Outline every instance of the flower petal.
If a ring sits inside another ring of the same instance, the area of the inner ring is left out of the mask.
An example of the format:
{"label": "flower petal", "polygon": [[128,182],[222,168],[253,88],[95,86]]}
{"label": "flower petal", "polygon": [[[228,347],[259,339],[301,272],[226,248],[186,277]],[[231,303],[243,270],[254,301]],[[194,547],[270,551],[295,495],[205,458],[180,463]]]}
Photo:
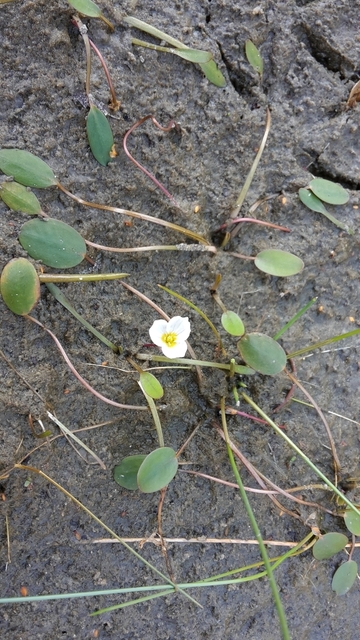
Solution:
{"label": "flower petal", "polygon": [[171,318],[167,326],[167,332],[172,332],[176,333],[177,337],[178,337],[177,342],[185,341],[189,337],[191,329],[190,324],[188,317],[174,316],[176,317]]}
{"label": "flower petal", "polygon": [[150,337],[154,344],[160,347],[163,347],[164,343],[162,339],[163,334],[168,331],[168,321],[161,319],[155,321],[149,330]]}
{"label": "flower petal", "polygon": [[178,343],[172,347],[170,347],[163,342],[161,346],[163,354],[168,358],[181,358],[185,356],[187,350],[187,346],[186,342],[182,341],[182,342]]}

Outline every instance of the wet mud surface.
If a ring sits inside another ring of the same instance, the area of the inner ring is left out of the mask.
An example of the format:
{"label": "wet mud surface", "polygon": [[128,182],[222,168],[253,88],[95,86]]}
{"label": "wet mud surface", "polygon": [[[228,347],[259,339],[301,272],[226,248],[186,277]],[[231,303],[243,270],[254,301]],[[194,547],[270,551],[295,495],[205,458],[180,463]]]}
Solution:
{"label": "wet mud surface", "polygon": [[[231,251],[251,256],[268,247],[290,250],[305,261],[303,273],[291,278],[274,278],[226,252],[161,252],[118,254],[90,251],[94,266],[84,262],[74,272],[127,272],[127,282],[158,304],[169,316],[188,315],[192,326],[190,341],[198,358],[216,359],[216,339],[201,317],[157,287],[162,284],[195,302],[219,327],[221,312],[209,293],[217,274],[221,274],[220,296],[227,307],[240,314],[248,330],[274,334],[312,297],[319,299],[284,336],[281,344],[290,351],[357,327],[360,321],[358,268],[359,200],[359,107],[345,111],[345,102],[360,73],[359,1],[193,1],[98,3],[117,28],[112,35],[99,20],[89,22],[90,35],[107,60],[122,107],[111,123],[119,155],[105,168],[98,165],[89,151],[85,129],[85,112],[74,99],[84,90],[85,58],[83,42],[71,27],[72,11],[66,2],[22,1],[0,7],[1,57],[0,145],[28,150],[45,160],[68,189],[85,199],[138,211],[180,224],[210,239],[213,231],[226,221],[261,143],[268,105],[273,119],[267,145],[241,214],[245,215],[256,199],[273,195],[255,211],[258,218],[290,227],[291,234],[246,224],[231,244]],[[149,452],[158,445],[150,413],[122,411],[102,403],[77,383],[49,336],[38,327],[11,313],[1,301],[1,348],[6,357],[56,413],[59,420],[71,430],[110,421],[108,425],[79,434],[106,465],[106,471],[83,461],[63,437],[33,453],[26,461],[61,484],[122,537],[146,538],[157,532],[158,496],[130,492],[113,483],[112,468],[126,455]],[[7,500],[2,503],[0,592],[3,597],[18,596],[25,586],[29,595],[85,591],[156,584],[159,579],[118,544],[90,544],[108,535],[96,522],[44,478],[15,469],[1,482]],[[241,585],[192,590],[203,609],[177,594],[92,618],[90,612],[120,601],[116,596],[0,606],[0,631],[10,640],[105,639],[278,639],[280,633],[269,585],[264,579]],[[199,429],[181,457],[191,469],[233,481],[224,443],[213,426],[220,396],[228,391],[226,377],[206,368],[201,391],[194,372],[181,369],[160,374],[165,393],[161,415],[166,444],[178,450],[197,425]],[[353,639],[359,634],[358,583],[341,599],[331,589],[331,578],[342,557],[320,563],[308,552],[281,565],[275,572],[293,638],[301,640]],[[254,538],[236,490],[181,472],[168,487],[163,508],[163,534],[168,538]],[[100,393],[121,403],[145,404],[134,375],[93,365],[130,369],[124,357],[115,355],[80,326],[43,287],[40,302],[31,314],[57,335],[77,369]],[[133,354],[143,350],[156,312],[117,282],[59,285],[76,309],[108,338]],[[160,226],[80,206],[53,187],[36,192],[46,213],[75,227],[87,239],[106,246],[131,247],[184,242],[184,237]],[[359,342],[355,337],[297,362],[297,376],[324,410],[359,420]],[[1,411],[0,430],[1,464],[4,471],[39,444],[28,426],[29,413],[56,434],[42,401],[1,358]],[[314,475],[269,428],[229,416],[229,433],[242,452],[267,476],[284,488],[317,482]],[[260,555],[255,545],[168,542],[168,554],[177,583],[193,581],[258,561]],[[228,82],[223,90],[208,83],[198,67],[173,56],[131,46],[131,35],[157,42],[120,22],[123,13],[137,16],[193,47],[211,50]],[[313,409],[294,402],[277,417],[288,434],[329,478],[334,477],[325,429]],[[295,542],[306,536],[313,508],[282,503],[297,512],[298,519],[278,511],[266,496],[250,495],[264,539]],[[351,236],[300,203],[297,193],[314,175],[337,181],[350,190],[350,201],[333,213],[355,231]],[[161,133],[146,122],[130,139],[132,153],[167,187],[184,210],[180,213],[152,183],[127,160],[120,142],[132,123],[151,112],[164,125],[172,118],[181,125],[181,137]],[[357,475],[360,445],[357,425],[326,413],[345,475]],[[26,255],[16,239],[27,217],[0,204],[1,269],[11,258]],[[268,413],[284,398],[290,384],[284,374],[274,378],[258,376],[244,380],[251,396]],[[249,38],[259,47],[265,64],[262,83],[245,59],[243,46]],[[109,95],[99,63],[94,59],[91,84],[97,99],[106,103]],[[161,571],[168,572],[160,549],[149,541],[140,552]],[[341,519],[317,513],[316,521],[322,530],[345,530]],[[303,495],[332,509],[333,504],[325,491]],[[5,514],[9,525],[11,560],[8,565]],[[223,335],[229,355],[236,354],[235,342]],[[255,488],[256,482],[242,470],[243,482]],[[274,546],[268,550],[273,557],[285,549]]]}

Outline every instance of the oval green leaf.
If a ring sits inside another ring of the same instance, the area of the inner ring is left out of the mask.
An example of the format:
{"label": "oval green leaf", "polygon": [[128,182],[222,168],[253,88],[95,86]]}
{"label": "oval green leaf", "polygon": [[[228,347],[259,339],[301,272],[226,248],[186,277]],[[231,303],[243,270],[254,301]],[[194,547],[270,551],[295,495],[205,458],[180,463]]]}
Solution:
{"label": "oval green leaf", "polygon": [[33,259],[40,260],[47,266],[58,268],[69,268],[77,265],[84,259],[86,252],[86,248],[85,241],[78,232],[68,225],[60,221],[51,219],[36,219],[26,222],[23,226],[19,236],[19,240],[22,246]]}
{"label": "oval green leaf", "polygon": [[212,53],[206,51],[194,49],[171,49],[172,53],[188,61],[195,63],[206,63],[212,60]]}
{"label": "oval green leaf", "polygon": [[344,595],[347,593],[354,583],[356,579],[358,570],[357,564],[354,560],[350,560],[341,565],[334,574],[332,582],[332,590],[336,592],[338,596]]}
{"label": "oval green leaf", "polygon": [[36,304],[40,295],[40,284],[37,272],[32,264],[26,258],[18,258],[10,261],[4,268],[1,275],[0,284],[0,291],[5,304],[14,314],[24,315],[29,313]]}
{"label": "oval green leaf", "polygon": [[6,176],[12,176],[18,182],[26,186],[38,188],[45,188],[51,186],[56,185],[57,181],[51,168],[42,160],[36,156],[24,150],[14,149],[0,149],[0,169]]}
{"label": "oval green leaf", "polygon": [[251,40],[247,40],[245,44],[245,50],[246,56],[248,61],[255,71],[259,73],[261,77],[263,73],[263,61],[260,52]]}
{"label": "oval green leaf", "polygon": [[9,208],[14,211],[20,211],[32,215],[37,215],[41,213],[41,205],[34,193],[28,190],[27,187],[16,182],[5,182],[1,184],[0,191],[0,197]]}
{"label": "oval green leaf", "polygon": [[305,188],[300,188],[298,192],[299,197],[302,203],[310,209],[310,210],[324,214],[327,213],[326,209],[321,200],[313,193],[309,189]]}
{"label": "oval green leaf", "polygon": [[68,0],[68,3],[80,13],[85,16],[98,18],[101,14],[101,11],[97,5],[91,0]]}
{"label": "oval green leaf", "polygon": [[287,359],[284,349],[274,340],[265,334],[255,332],[247,334],[240,339],[237,346],[240,354],[246,364],[256,371],[265,375],[276,375],[285,368]]}
{"label": "oval green leaf", "polygon": [[334,532],[331,532],[326,534],[322,537],[318,539],[313,547],[313,553],[314,557],[318,560],[322,560],[330,558],[340,551],[345,548],[345,547],[348,542],[348,538],[343,534]]}
{"label": "oval green leaf", "polygon": [[208,62],[200,65],[201,68],[206,77],[210,82],[216,86],[221,88],[225,86],[226,82],[225,78],[213,59]]}
{"label": "oval green leaf", "polygon": [[342,186],[338,184],[325,179],[319,178],[315,178],[309,183],[309,187],[314,194],[323,201],[330,204],[337,205],[345,204],[349,199],[349,194]]}
{"label": "oval green leaf", "polygon": [[281,277],[288,277],[300,273],[304,267],[303,261],[295,255],[285,251],[272,249],[267,249],[258,254],[255,259],[255,265],[262,271],[270,275]]}
{"label": "oval green leaf", "polygon": [[106,166],[111,159],[110,152],[114,143],[112,132],[106,116],[95,106],[91,105],[89,113],[86,121],[88,141],[92,152],[95,158],[101,165]]}
{"label": "oval green leaf", "polygon": [[142,463],[139,469],[137,477],[137,483],[140,490],[145,493],[151,493],[160,490],[169,484],[176,474],[178,466],[178,462],[175,451],[171,448],[167,447],[161,447],[151,452]]}
{"label": "oval green leaf", "polygon": [[221,321],[223,327],[228,334],[235,336],[242,336],[245,332],[245,328],[243,323],[239,316],[235,312],[231,311],[227,311],[222,314]]}
{"label": "oval green leaf", "polygon": [[346,225],[340,221],[327,211],[321,200],[316,196],[308,189],[303,188],[298,191],[300,201],[313,211],[318,212],[322,214],[326,217],[338,227],[350,233],[351,233]]}
{"label": "oval green leaf", "polygon": [[346,526],[349,531],[356,536],[360,536],[360,513],[356,515],[354,511],[349,509],[345,511],[344,519],[345,523]]}
{"label": "oval green leaf", "polygon": [[114,479],[116,483],[123,487],[127,489],[134,490],[138,489],[137,480],[137,474],[140,467],[142,463],[146,457],[146,455],[132,455],[134,456],[129,456],[123,459],[121,463],[114,468]]}
{"label": "oval green leaf", "polygon": [[149,396],[154,399],[159,399],[163,396],[164,392],[162,386],[155,376],[149,372],[142,372],[140,375],[140,384],[144,392]]}

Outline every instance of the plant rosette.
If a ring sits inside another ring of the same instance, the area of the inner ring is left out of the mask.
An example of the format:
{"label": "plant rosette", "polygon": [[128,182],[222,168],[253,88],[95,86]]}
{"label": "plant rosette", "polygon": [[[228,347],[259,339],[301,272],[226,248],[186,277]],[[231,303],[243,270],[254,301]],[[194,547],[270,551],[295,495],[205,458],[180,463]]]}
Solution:
{"label": "plant rosette", "polygon": [[167,357],[171,359],[185,356],[187,349],[186,341],[190,334],[190,323],[188,318],[186,317],[175,316],[168,321],[162,319],[154,321],[154,322],[149,331],[150,337],[154,344],[161,348],[163,354]]}

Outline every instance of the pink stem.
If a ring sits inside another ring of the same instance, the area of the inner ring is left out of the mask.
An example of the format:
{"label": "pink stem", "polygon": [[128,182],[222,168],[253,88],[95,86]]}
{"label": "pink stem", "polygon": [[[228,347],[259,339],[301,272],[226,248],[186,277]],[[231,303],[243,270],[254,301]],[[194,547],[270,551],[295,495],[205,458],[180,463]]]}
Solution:
{"label": "pink stem", "polygon": [[159,189],[176,205],[176,207],[180,208],[178,204],[174,198],[167,190],[157,179],[157,178],[144,167],[132,156],[128,150],[127,145],[127,141],[129,136],[135,129],[146,121],[146,120],[151,119],[153,123],[156,127],[162,131],[167,132],[174,128],[179,127],[172,119],[166,127],[164,127],[157,122],[154,116],[150,114],[142,118],[133,125],[127,132],[124,137],[123,142],[123,147],[126,155],[146,176],[150,178]]}
{"label": "pink stem", "polygon": [[98,398],[104,402],[111,405],[122,409],[139,410],[143,410],[147,411],[148,407],[144,406],[128,405],[118,403],[107,398],[93,388],[77,371],[71,362],[61,344],[55,335],[41,323],[37,320],[29,315],[25,315],[25,317],[33,322],[42,328],[51,336],[59,350],[66,363],[72,372],[82,385],[89,391]]}

